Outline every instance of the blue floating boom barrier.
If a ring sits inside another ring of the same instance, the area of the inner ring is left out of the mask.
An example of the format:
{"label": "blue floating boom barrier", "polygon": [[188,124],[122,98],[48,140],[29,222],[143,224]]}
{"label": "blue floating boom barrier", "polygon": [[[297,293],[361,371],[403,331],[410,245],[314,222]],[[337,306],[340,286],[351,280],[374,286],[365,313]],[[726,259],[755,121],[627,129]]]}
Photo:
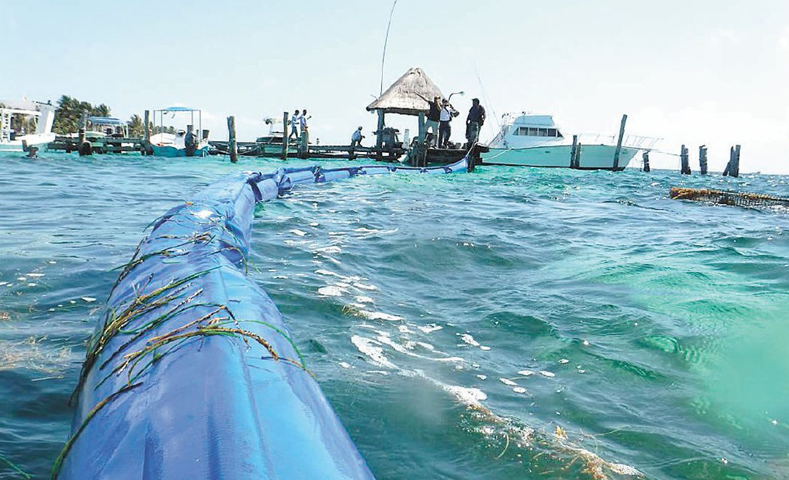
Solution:
{"label": "blue floating boom barrier", "polygon": [[289,479],[374,479],[373,475],[309,371],[271,298],[245,275],[255,203],[277,198],[297,185],[335,181],[355,176],[400,172],[438,174],[468,171],[469,156],[449,166],[430,168],[371,166],[324,169],[319,166],[283,168],[269,174],[249,173],[227,176],[158,219],[118,278],[107,302],[107,312],[88,344],[86,358],[74,396],[77,401],[71,436],[53,466],[52,479],[225,479],[242,480]]}

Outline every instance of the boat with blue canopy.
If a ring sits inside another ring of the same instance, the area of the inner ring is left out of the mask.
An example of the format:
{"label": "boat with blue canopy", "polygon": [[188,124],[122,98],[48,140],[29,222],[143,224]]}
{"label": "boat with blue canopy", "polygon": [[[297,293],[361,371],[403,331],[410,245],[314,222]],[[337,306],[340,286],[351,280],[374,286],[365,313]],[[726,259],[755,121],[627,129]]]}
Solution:
{"label": "boat with blue canopy", "polygon": [[[153,111],[153,129],[154,133],[151,137],[151,147],[153,155],[165,157],[203,157],[209,154],[208,131],[202,129],[202,110],[180,106],[174,106],[163,109]],[[176,129],[170,126],[171,134],[165,124],[167,118],[173,119],[180,115],[182,119],[184,115],[189,115],[189,122],[184,129]]]}

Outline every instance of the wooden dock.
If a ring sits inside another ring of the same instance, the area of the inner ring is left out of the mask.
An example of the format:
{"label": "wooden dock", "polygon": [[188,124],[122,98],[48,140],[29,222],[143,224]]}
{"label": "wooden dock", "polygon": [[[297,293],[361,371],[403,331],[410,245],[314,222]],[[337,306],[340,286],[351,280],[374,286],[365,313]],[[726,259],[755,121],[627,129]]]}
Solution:
{"label": "wooden dock", "polygon": [[[145,153],[144,144],[144,139],[140,138],[105,137],[101,138],[89,139],[93,153],[102,154]],[[68,136],[56,136],[55,141],[48,144],[47,149],[51,151],[64,151],[65,153],[78,152],[80,148],[79,138]]]}
{"label": "wooden dock", "polygon": [[[406,153],[404,148],[378,149],[371,147],[356,147],[352,149],[349,145],[307,145],[306,150],[298,142],[289,142],[287,152],[287,158],[342,159],[351,160],[359,158],[387,161],[396,161]],[[236,148],[239,156],[270,158],[283,158],[283,145],[279,143],[247,142],[236,142]],[[211,155],[230,155],[230,141],[209,141]]]}

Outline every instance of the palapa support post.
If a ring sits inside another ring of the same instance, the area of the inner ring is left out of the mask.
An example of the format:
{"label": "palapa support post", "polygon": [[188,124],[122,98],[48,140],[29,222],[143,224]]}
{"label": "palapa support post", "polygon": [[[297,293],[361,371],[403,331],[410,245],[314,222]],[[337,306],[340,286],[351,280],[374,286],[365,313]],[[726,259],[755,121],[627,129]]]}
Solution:
{"label": "palapa support post", "polygon": [[613,171],[619,170],[619,162],[620,156],[624,135],[627,118],[627,114],[624,114],[621,121],[620,127],[616,149],[614,154],[613,165]]}
{"label": "palapa support post", "polygon": [[383,139],[385,123],[385,114],[383,110],[379,108],[378,113],[378,119],[376,135],[376,141],[377,159],[381,160],[382,157]]}
{"label": "palapa support post", "polygon": [[151,134],[149,120],[150,122],[150,111],[145,109],[144,116],[144,141],[141,146],[141,153],[146,156],[150,147],[150,138]]}
{"label": "palapa support post", "polygon": [[645,151],[642,155],[643,165],[643,171],[647,173],[651,171],[650,164],[649,155],[649,151]]}
{"label": "palapa support post", "polygon": [[234,116],[227,117],[227,122],[229,133],[229,151],[230,159],[232,163],[238,163],[238,154],[236,137],[235,120]]}
{"label": "palapa support post", "polygon": [[426,136],[426,132],[425,113],[420,111],[418,115],[419,131],[418,140],[416,150],[416,155],[412,159],[412,165],[418,167],[422,166],[422,162],[423,158],[426,159],[426,145],[425,140]]}
{"label": "palapa support post", "polygon": [[309,150],[308,139],[308,135],[306,131],[305,132],[301,132],[301,134],[298,154],[300,158],[308,158]]}
{"label": "palapa support post", "polygon": [[286,110],[283,115],[283,123],[282,158],[284,160],[286,160],[288,156],[288,148],[289,138],[287,135],[288,117],[290,116]]}
{"label": "palapa support post", "polygon": [[577,157],[576,159],[577,154],[578,142],[578,136],[573,134],[573,141],[571,150],[570,155],[570,169],[576,169],[580,166],[576,164]]}
{"label": "palapa support post", "polygon": [[701,175],[706,175],[708,172],[707,149],[706,145],[699,146],[699,157],[700,171]]}
{"label": "palapa support post", "polygon": [[691,175],[691,170],[689,165],[689,161],[688,150],[684,144],[681,147],[680,160],[681,158],[681,174]]}

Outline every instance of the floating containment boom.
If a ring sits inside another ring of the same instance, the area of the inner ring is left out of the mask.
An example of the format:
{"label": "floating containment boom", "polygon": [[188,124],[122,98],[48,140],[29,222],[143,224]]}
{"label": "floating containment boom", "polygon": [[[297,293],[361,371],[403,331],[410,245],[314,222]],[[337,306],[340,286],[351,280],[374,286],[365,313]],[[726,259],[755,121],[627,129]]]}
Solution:
{"label": "floating containment boom", "polygon": [[742,192],[734,192],[715,190],[671,187],[670,192],[670,198],[680,200],[691,200],[717,204],[746,207],[785,207],[789,208],[789,198],[776,197],[767,195]]}
{"label": "floating containment boom", "polygon": [[374,477],[310,373],[283,321],[282,316],[267,294],[245,275],[255,203],[273,199],[299,184],[320,183],[362,175],[398,172],[438,174],[468,171],[468,157],[450,166],[431,168],[381,166],[323,169],[318,166],[282,169],[270,174],[248,173],[227,177],[206,189],[194,199],[172,209],[154,223],[151,231],[123,270],[108,299],[107,313],[91,340],[75,396],[78,400],[71,436],[53,467],[53,479],[231,479],[235,480],[294,479],[370,479]]}

